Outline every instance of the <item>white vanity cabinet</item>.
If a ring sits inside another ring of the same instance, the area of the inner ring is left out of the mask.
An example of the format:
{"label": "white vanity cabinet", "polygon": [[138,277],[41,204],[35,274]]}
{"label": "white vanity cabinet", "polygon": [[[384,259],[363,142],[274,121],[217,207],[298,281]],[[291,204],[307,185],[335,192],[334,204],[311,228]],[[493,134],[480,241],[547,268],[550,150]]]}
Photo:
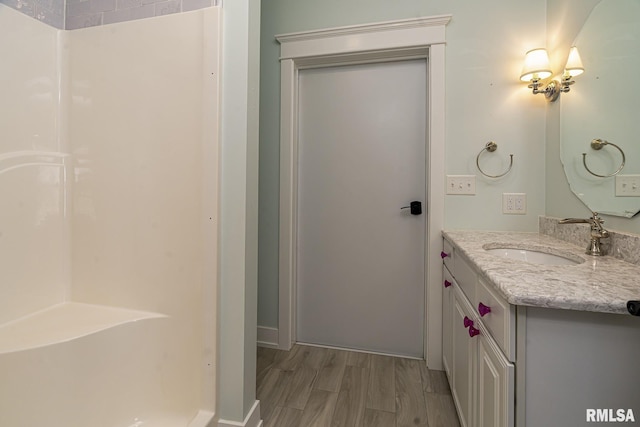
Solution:
{"label": "white vanity cabinet", "polygon": [[[462,255],[458,254],[445,242],[443,253],[445,265],[443,267],[443,360],[451,388],[453,397],[462,427],[512,427],[514,423],[514,406],[515,400],[514,387],[515,375],[514,366],[503,352],[497,341],[508,347],[514,344],[510,335],[515,329],[515,315],[510,306],[502,301],[495,294],[489,299],[485,289],[479,283],[477,275]],[[479,312],[480,298],[485,308]],[[498,336],[497,340],[491,335],[496,331]],[[491,329],[484,321],[485,317],[491,325]]]}
{"label": "white vanity cabinet", "polygon": [[[443,267],[443,293],[442,297],[443,301],[443,320],[447,319],[452,320],[453,311],[453,293],[454,289],[453,284],[454,280],[446,267]],[[453,353],[452,337],[453,321],[443,321],[443,364],[445,372],[449,379],[451,376],[451,372]]]}
{"label": "white vanity cabinet", "polygon": [[492,340],[481,333],[478,337],[477,350],[476,385],[476,420],[475,427],[514,426],[514,409],[515,398],[514,389],[515,367],[505,358]]}
{"label": "white vanity cabinet", "polygon": [[473,427],[474,412],[474,371],[477,354],[477,340],[470,337],[467,329],[464,325],[466,321],[472,317],[471,309],[457,285],[455,283],[453,296],[452,319],[452,360],[451,385],[452,395],[457,408],[462,427]]}
{"label": "white vanity cabinet", "polygon": [[534,264],[496,258],[487,258],[481,242],[499,241],[505,244],[551,247],[581,253],[582,248],[574,249],[538,235],[522,233],[446,232],[452,240],[443,240],[443,360],[462,427],[514,427],[581,426],[590,421],[599,422],[640,421],[640,369],[638,365],[640,350],[640,319],[618,310],[612,312],[609,305],[623,294],[623,301],[640,298],[640,268],[611,258],[592,259],[576,265],[540,268]]}

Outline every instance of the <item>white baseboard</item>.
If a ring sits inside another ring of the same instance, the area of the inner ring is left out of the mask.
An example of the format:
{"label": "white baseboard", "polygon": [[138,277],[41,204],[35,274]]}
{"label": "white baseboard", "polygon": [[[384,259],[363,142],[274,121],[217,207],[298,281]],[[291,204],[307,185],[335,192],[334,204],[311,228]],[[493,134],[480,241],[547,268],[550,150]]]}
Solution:
{"label": "white baseboard", "polygon": [[263,423],[260,416],[260,401],[256,400],[254,404],[243,422],[241,422],[222,420],[222,419],[218,421],[218,427],[262,427]]}
{"label": "white baseboard", "polygon": [[279,332],[278,328],[266,327],[262,326],[258,326],[257,333],[257,345],[263,347],[279,349]]}

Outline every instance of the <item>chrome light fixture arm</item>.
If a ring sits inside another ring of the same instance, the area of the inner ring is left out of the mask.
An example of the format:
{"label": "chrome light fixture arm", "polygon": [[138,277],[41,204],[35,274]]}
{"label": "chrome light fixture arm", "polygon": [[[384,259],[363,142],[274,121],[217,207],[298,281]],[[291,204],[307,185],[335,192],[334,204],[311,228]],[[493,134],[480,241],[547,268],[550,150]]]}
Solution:
{"label": "chrome light fixture arm", "polygon": [[557,80],[553,80],[547,84],[547,85],[544,89],[540,89],[541,84],[539,79],[533,79],[528,87],[532,89],[532,94],[543,94],[548,101],[552,102],[556,101],[559,96],[561,92],[565,92],[569,90],[564,90],[564,86],[561,87],[561,84]]}

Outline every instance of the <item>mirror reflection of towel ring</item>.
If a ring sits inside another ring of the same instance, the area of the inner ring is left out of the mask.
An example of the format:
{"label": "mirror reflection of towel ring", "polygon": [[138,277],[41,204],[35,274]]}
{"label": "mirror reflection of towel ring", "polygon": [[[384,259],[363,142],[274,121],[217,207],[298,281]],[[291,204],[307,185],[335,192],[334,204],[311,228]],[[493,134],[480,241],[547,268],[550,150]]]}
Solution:
{"label": "mirror reflection of towel ring", "polygon": [[626,160],[624,151],[617,145],[608,141],[599,139],[593,139],[590,144],[591,148],[595,150],[600,150],[606,145],[610,145],[618,149],[622,156],[622,161],[620,165],[616,171],[611,174],[603,175],[597,174],[590,170],[586,162],[586,153],[582,153],[583,160],[583,164],[586,170],[591,174],[597,177],[604,178],[612,177],[618,174],[623,168],[625,164]]}
{"label": "mirror reflection of towel ring", "polygon": [[485,146],[479,153],[476,158],[476,164],[479,171],[485,176],[491,178],[499,178],[509,173],[513,165],[513,154],[510,154],[510,162],[509,166],[507,170],[501,174],[497,175],[490,175],[484,172],[481,168],[479,164],[479,160],[480,156],[485,150],[489,152],[493,152],[497,150],[497,144],[492,141],[488,141]]}

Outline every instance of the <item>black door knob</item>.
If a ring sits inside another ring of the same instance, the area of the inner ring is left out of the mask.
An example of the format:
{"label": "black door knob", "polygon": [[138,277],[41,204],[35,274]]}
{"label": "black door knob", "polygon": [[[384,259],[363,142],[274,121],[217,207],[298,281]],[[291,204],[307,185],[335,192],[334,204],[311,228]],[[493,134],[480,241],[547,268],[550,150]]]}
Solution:
{"label": "black door knob", "polygon": [[401,209],[410,209],[410,213],[413,215],[421,215],[422,213],[422,206],[420,201],[412,201],[409,206],[402,207]]}

